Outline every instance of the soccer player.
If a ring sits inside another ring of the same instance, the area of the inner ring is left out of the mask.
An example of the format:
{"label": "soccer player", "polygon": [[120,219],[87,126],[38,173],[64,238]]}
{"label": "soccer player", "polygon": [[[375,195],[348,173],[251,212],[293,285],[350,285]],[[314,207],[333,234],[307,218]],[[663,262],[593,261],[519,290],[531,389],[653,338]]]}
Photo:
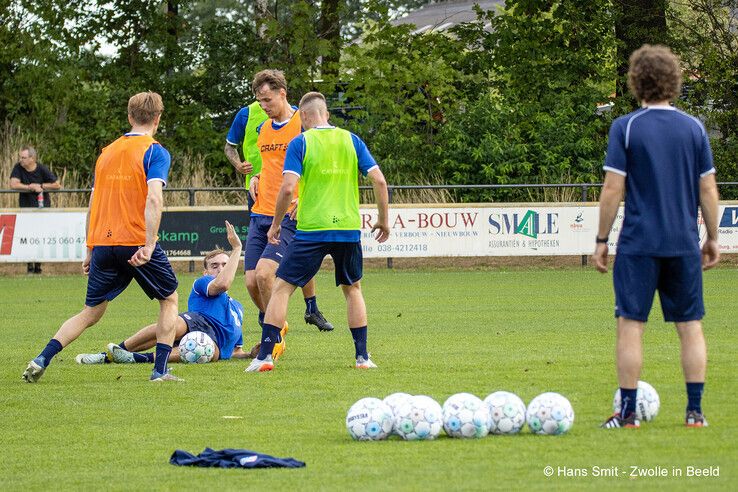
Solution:
{"label": "soccer player", "polygon": [[[282,172],[285,155],[289,142],[302,131],[299,113],[287,102],[286,81],[282,72],[277,70],[263,70],[255,75],[252,85],[258,103],[268,118],[254,130],[258,133],[256,140],[262,164],[261,174],[251,178],[250,192],[254,193],[255,202],[251,210],[251,216],[244,256],[244,264],[247,290],[259,311],[259,325],[263,323],[264,312],[268,303],[275,277],[275,273],[295,230],[295,219],[285,214],[280,218],[283,222],[284,231],[281,244],[269,244],[266,234],[271,224],[275,211],[276,198],[282,182]],[[330,331],[334,328],[319,311],[315,294],[315,282],[311,279],[303,288],[306,307],[305,322],[316,325],[321,331]],[[240,135],[240,130],[232,128],[229,134],[229,142],[236,138],[233,134]],[[253,137],[246,135],[243,142]],[[237,115],[234,127],[240,121]]]}
{"label": "soccer player", "polygon": [[317,273],[325,256],[330,253],[334,261],[336,285],[340,285],[346,298],[348,323],[355,344],[356,368],[376,368],[367,351],[367,319],[366,308],[360,284],[363,272],[360,228],[358,176],[360,172],[371,180],[377,201],[378,218],[372,229],[380,243],[389,238],[387,184],[381,171],[362,140],[349,132],[329,125],[329,115],[324,95],[311,91],[303,96],[299,109],[305,131],[290,142],[284,166],[284,178],[277,198],[275,215],[268,233],[270,243],[278,244],[285,233],[284,222],[279,219],[288,209],[299,181],[300,203],[297,214],[297,231],[277,272],[277,277],[266,312],[259,354],[247,368],[247,372],[271,371],[274,366],[271,348],[286,317],[289,298],[297,287],[304,285]]}
{"label": "soccer player", "polygon": [[174,339],[178,300],[177,291],[177,280],[167,257],[157,241],[163,202],[163,188],[166,184],[171,162],[169,153],[153,137],[159,125],[163,107],[161,96],[153,92],[143,92],[132,96],[128,102],[128,120],[132,127],[130,131],[103,149],[97,161],[87,223],[87,254],[82,266],[84,273],[89,274],[85,305],[82,311],[65,322],[39,355],[29,363],[22,377],[29,383],[38,381],[56,354],[102,318],[108,304],[122,292],[134,278],[149,297],[159,301],[160,308],[156,331],[157,342],[154,368],[150,380],[155,381],[175,381],[180,380],[167,372],[167,361]]}
{"label": "soccer player", "polygon": [[[642,366],[642,336],[656,290],[658,289],[665,321],[674,322],[681,342],[681,359],[688,399],[685,422],[688,427],[702,427],[707,425],[701,406],[706,370],[706,347],[701,324],[704,308],[701,270],[715,266],[720,258],[717,237],[718,194],[709,140],[704,127],[697,118],[678,110],[669,104],[679,95],[682,77],[678,59],[667,47],[644,45],[631,55],[628,76],[628,86],[643,107],[616,119],[611,126],[604,168],[606,174],[600,200],[600,217],[593,262],[599,272],[607,272],[608,236],[617,213],[621,198],[625,190],[625,215],[617,246],[613,277],[617,326],[616,354],[622,409],[601,425],[605,428],[639,427],[640,423],[636,416],[636,392]],[[698,201],[701,206],[707,237],[700,251],[698,229]]]}
{"label": "soccer player", "polygon": [[[243,307],[238,301],[230,297],[227,292],[233,281],[237,270],[242,248],[241,242],[232,225],[226,220],[227,239],[232,249],[230,254],[218,249],[206,253],[203,261],[204,269],[203,276],[194,282],[188,301],[188,310],[177,317],[175,327],[175,342],[179,341],[187,332],[200,331],[205,333],[216,343],[216,350],[212,361],[234,358],[253,358],[255,351],[244,353],[242,335]],[[76,360],[79,364],[127,363],[154,363],[154,353],[137,353],[154,347],[156,343],[155,324],[146,327],[119,344],[109,343],[107,352],[77,355]],[[169,362],[180,362],[179,347],[174,347],[169,357]],[[275,345],[274,357],[278,357],[284,350],[283,346]]]}

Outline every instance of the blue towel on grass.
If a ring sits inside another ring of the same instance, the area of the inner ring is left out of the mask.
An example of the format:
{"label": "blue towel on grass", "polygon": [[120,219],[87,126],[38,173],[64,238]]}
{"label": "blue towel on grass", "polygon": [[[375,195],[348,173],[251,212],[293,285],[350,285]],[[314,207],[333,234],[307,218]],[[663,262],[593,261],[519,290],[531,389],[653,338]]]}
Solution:
{"label": "blue towel on grass", "polygon": [[228,468],[261,468],[280,467],[293,468],[306,467],[305,463],[291,458],[280,458],[244,449],[232,449],[214,450],[210,448],[204,448],[206,449],[197,456],[182,450],[175,450],[170,459],[170,463],[174,465],[183,466],[215,467]]}

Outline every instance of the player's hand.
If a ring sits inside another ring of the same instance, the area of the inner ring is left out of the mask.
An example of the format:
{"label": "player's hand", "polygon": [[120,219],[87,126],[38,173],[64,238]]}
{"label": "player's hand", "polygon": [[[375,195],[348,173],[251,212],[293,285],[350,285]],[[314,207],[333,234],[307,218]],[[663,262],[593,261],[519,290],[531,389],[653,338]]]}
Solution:
{"label": "player's hand", "polygon": [[232,249],[241,248],[242,244],[240,239],[235,230],[234,226],[227,221],[225,223],[227,234],[227,239]]}
{"label": "player's hand", "polygon": [[241,162],[237,165],[235,167],[238,172],[245,175],[250,174],[253,170],[253,166],[250,162],[246,161],[242,161],[244,162]]}
{"label": "player's hand", "polygon": [[718,263],[720,256],[719,246],[717,240],[712,240],[708,239],[704,244],[702,248],[702,266],[703,270],[707,270],[713,267]]}
{"label": "player's hand", "polygon": [[291,207],[289,210],[289,216],[290,220],[295,220],[297,214],[298,200],[296,197],[295,199],[293,199],[291,203]]}
{"label": "player's hand", "polygon": [[388,225],[386,221],[383,222],[377,221],[374,225],[371,230],[372,234],[376,232],[375,238],[379,243],[383,243],[388,239],[390,234],[390,230]]}
{"label": "player's hand", "polygon": [[252,200],[256,201],[256,198],[258,193],[259,177],[257,176],[253,176],[250,181],[249,186],[249,193],[251,196]]}
{"label": "player's hand", "polygon": [[129,264],[135,267],[141,266],[149,262],[155,246],[141,246],[128,261]]}
{"label": "player's hand", "polygon": [[598,243],[594,252],[591,259],[598,272],[605,273],[608,271],[608,245],[605,243]]}
{"label": "player's hand", "polygon": [[91,257],[92,253],[92,249],[87,248],[87,251],[86,256],[82,263],[82,266],[83,274],[88,275],[90,270]]}
{"label": "player's hand", "polygon": [[273,223],[267,233],[267,236],[269,243],[276,245],[280,244],[281,225],[277,223],[278,224]]}

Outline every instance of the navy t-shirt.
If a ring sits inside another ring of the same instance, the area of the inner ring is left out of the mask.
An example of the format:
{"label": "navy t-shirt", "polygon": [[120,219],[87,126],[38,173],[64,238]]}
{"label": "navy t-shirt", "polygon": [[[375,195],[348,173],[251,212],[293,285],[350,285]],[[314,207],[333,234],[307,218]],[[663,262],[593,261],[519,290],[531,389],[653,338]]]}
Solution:
{"label": "navy t-shirt", "polygon": [[[39,184],[48,183],[55,183],[59,179],[51,170],[39,163],[36,164],[36,169],[31,172],[27,171],[20,163],[16,163],[11,172],[10,177],[19,179],[22,184],[30,184],[35,183]],[[19,191],[19,207],[25,208],[38,207],[38,194],[34,192]],[[49,193],[43,192],[44,202],[44,207],[50,207],[51,205]]]}
{"label": "navy t-shirt", "polygon": [[701,178],[715,172],[708,136],[702,123],[696,118],[670,106],[650,106],[617,118],[611,125],[604,170],[625,176],[625,215],[617,246],[618,253],[660,257],[686,256],[699,252],[697,217],[699,198],[699,182]]}

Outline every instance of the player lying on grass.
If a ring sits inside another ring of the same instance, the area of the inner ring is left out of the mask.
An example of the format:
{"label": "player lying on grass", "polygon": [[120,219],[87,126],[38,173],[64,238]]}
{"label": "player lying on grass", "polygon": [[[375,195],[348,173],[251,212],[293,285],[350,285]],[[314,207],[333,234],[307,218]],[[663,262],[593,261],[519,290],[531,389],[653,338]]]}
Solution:
{"label": "player lying on grass", "polygon": [[[206,333],[216,344],[215,353],[212,360],[236,358],[253,358],[258,350],[258,345],[249,352],[243,352],[242,330],[243,308],[239,302],[229,296],[227,292],[233,281],[238,268],[242,245],[232,225],[226,220],[227,238],[232,250],[230,255],[221,249],[212,250],[205,255],[203,276],[194,282],[188,301],[188,310],[177,317],[175,329],[175,340],[180,340],[187,332],[198,331]],[[138,353],[156,346],[156,324],[146,327],[119,344],[109,343],[107,352],[77,355],[76,361],[81,364],[102,364],[107,362],[122,363],[153,363],[154,353]],[[179,347],[175,345],[169,357],[169,362],[180,362]],[[283,342],[274,346],[273,357],[277,358],[284,352],[285,346]]]}

